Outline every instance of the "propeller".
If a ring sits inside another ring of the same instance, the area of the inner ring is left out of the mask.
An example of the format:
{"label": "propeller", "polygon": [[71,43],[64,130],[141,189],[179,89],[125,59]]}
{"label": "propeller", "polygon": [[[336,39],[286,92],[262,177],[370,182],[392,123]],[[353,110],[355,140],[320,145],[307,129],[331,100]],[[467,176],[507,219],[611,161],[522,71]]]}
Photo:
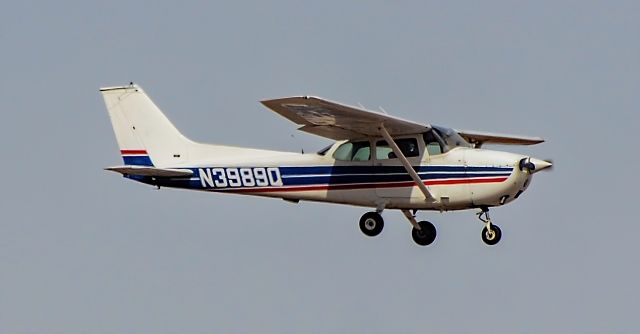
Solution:
{"label": "propeller", "polygon": [[523,158],[519,161],[518,165],[520,170],[523,171],[529,172],[530,173],[535,170],[535,166],[531,161],[531,157],[527,157],[529,158]]}

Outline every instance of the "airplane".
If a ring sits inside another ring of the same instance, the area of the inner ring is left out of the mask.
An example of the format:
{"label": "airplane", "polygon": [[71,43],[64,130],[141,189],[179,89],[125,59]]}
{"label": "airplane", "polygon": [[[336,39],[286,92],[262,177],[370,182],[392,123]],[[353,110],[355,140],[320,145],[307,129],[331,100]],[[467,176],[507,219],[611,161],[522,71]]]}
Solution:
{"label": "airplane", "polygon": [[314,154],[307,154],[199,143],[184,136],[137,84],[100,88],[125,165],[104,168],[132,180],[158,187],[178,188],[210,192],[252,195],[278,198],[293,202],[312,201],[352,205],[373,208],[361,216],[359,227],[366,236],[373,237],[381,233],[384,227],[383,210],[400,210],[412,226],[412,239],[420,246],[432,245],[437,235],[435,226],[429,221],[417,221],[416,215],[419,210],[444,211],[475,209],[483,226],[481,236],[485,245],[495,245],[502,239],[501,229],[490,220],[489,209],[507,204],[519,198],[530,185],[533,174],[551,167],[551,162],[525,155],[484,149],[485,144],[532,145],[544,142],[542,138],[460,130],[434,125],[416,123],[388,115],[311,96],[288,97],[261,101],[264,106],[300,126],[299,130],[333,140],[333,144]]}

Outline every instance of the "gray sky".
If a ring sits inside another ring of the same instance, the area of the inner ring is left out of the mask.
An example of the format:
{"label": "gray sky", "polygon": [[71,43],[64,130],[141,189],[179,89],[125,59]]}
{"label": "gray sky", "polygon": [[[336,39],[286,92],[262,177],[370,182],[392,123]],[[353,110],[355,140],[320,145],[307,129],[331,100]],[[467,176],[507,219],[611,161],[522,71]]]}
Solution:
{"label": "gray sky", "polygon": [[[3,155],[0,219],[0,333],[390,333],[455,333],[630,332],[638,328],[639,291],[637,201],[636,144],[640,86],[639,1],[421,1],[417,2],[365,1],[187,3],[178,5],[175,1],[32,2],[9,1],[0,10],[0,139]],[[386,229],[377,239],[363,237],[356,224],[364,208],[199,193],[175,190],[156,190],[101,170],[106,166],[122,163],[98,87],[138,82],[184,133],[195,140],[273,149],[313,151],[327,144],[327,140],[295,131],[295,126],[259,105],[258,100],[306,93],[372,108],[380,106],[398,117],[459,128],[542,136],[549,142],[533,147],[512,147],[507,149],[556,161],[554,172],[537,174],[529,191],[513,204],[492,211],[492,217],[503,230],[503,240],[497,247],[486,247],[480,239],[481,226],[472,211],[418,214],[438,226],[438,240],[426,249],[412,244],[409,225],[399,212],[385,211]]]}

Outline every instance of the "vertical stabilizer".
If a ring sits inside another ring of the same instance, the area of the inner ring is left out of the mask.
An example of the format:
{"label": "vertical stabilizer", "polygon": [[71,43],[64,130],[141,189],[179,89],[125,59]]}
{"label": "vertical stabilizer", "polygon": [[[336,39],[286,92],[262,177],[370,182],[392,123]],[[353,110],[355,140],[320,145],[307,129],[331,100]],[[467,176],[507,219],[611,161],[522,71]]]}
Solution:
{"label": "vertical stabilizer", "polygon": [[161,167],[174,165],[187,160],[188,146],[193,143],[180,133],[175,127],[139,86],[132,84],[128,86],[100,88],[103,96],[125,165],[157,166]]}

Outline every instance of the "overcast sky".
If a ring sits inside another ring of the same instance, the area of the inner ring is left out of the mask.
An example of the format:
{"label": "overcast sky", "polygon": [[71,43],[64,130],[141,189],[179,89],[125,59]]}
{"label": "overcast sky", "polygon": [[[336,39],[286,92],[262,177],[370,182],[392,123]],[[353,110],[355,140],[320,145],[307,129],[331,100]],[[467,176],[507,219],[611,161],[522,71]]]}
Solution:
{"label": "overcast sky", "polygon": [[[8,333],[462,333],[627,333],[637,330],[640,305],[638,253],[637,187],[640,74],[640,1],[312,1],[199,2],[77,1],[7,1],[0,12],[0,141],[3,155],[0,212],[0,334]],[[294,204],[278,200],[153,188],[126,180],[101,168],[122,163],[98,87],[131,82],[139,83],[184,134],[199,141],[292,151],[315,151],[330,142],[295,130],[295,126],[259,104],[258,100],[300,94],[318,95],[341,102],[382,108],[397,117],[458,128],[541,136],[548,141],[538,146],[501,148],[555,161],[554,172],[536,174],[531,187],[517,202],[492,210],[492,218],[503,229],[501,244],[487,248],[480,239],[481,225],[472,210],[452,213],[420,212],[418,218],[431,220],[438,229],[438,239],[430,247],[419,247],[411,241],[410,226],[399,212],[385,211],[386,228],[378,238],[366,238],[356,225],[365,208],[309,203]]]}

